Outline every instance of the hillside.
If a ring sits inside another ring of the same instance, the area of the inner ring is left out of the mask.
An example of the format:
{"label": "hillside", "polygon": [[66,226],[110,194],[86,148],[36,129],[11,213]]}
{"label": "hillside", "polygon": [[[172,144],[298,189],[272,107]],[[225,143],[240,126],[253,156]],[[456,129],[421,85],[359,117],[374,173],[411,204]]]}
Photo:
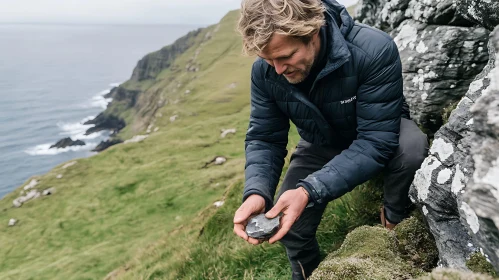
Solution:
{"label": "hillside", "polygon": [[[106,277],[132,279],[174,278],[194,272],[203,277],[220,278],[220,274],[251,275],[254,263],[275,257],[276,263],[266,268],[258,268],[263,274],[287,277],[288,272],[284,250],[280,245],[254,248],[237,239],[232,233],[232,216],[240,201],[244,170],[244,137],[249,111],[249,72],[253,59],[241,55],[240,39],[233,30],[239,13],[235,11],[230,13],[217,25],[193,32],[178,41],[190,44],[165,63],[139,63],[131,79],[122,85],[122,98],[117,98],[105,113],[114,112],[130,124],[117,136],[127,139],[138,133],[146,134],[145,123],[152,123],[150,136],[142,142],[116,145],[93,157],[76,160],[76,164],[68,167],[62,164],[43,176],[33,178],[40,181],[36,187],[39,191],[55,187],[55,193],[26,202],[21,208],[12,208],[12,201],[21,194],[23,186],[0,200],[0,237],[0,279],[97,279]],[[347,230],[364,221],[343,220],[340,225],[335,217],[330,224],[341,228],[341,234],[325,242],[339,245]],[[201,167],[218,155],[227,157],[228,161],[222,166]],[[221,268],[209,262],[222,260],[239,256],[232,267]],[[208,238],[207,242],[219,241],[211,245],[219,248],[217,257],[207,258],[203,250],[213,250],[204,240]],[[223,128],[237,128],[237,133],[221,140],[219,131]],[[290,135],[289,148],[294,147],[299,137],[293,128]],[[199,259],[204,270],[192,269],[189,260]],[[212,203],[225,199],[227,203],[217,211]],[[14,227],[7,226],[7,221],[12,218],[19,220]],[[344,213],[337,209],[337,215],[349,215],[348,207],[344,204]],[[320,236],[332,235],[326,224]],[[144,57],[154,62],[161,52]],[[275,253],[269,255],[261,254],[268,250]],[[252,259],[257,254],[261,259]],[[139,69],[147,64],[149,68]],[[189,69],[193,64],[197,69]]]}
{"label": "hillside", "polygon": [[[167,240],[178,254],[171,254],[163,261],[172,265],[183,256],[189,240],[195,237],[202,226],[203,217],[211,213],[212,203],[222,199],[227,188],[243,178],[243,140],[249,108],[248,99],[248,74],[253,58],[242,58],[239,39],[233,31],[237,13],[233,11],[223,19],[220,25],[210,27],[199,32],[195,45],[176,59],[174,64],[182,70],[210,31],[213,35],[200,49],[197,59],[200,68],[199,72],[174,71],[164,68],[155,79],[140,82],[152,84],[150,89],[169,102],[156,113],[155,126],[160,129],[143,142],[118,145],[90,158],[78,159],[76,165],[64,169],[60,166],[40,177],[37,189],[42,190],[53,187],[57,190],[53,195],[36,199],[28,202],[20,208],[12,208],[12,201],[19,196],[21,188],[4,197],[0,202],[0,233],[0,279],[103,279],[108,273],[141,255],[153,244]],[[225,155],[229,160],[222,166],[199,169],[216,155]],[[220,128],[237,128],[238,134],[220,140]],[[12,217],[20,221],[13,227],[8,227],[7,223]],[[138,82],[130,81],[129,86],[141,86]],[[179,115],[175,122],[169,121],[172,115]],[[64,175],[60,180],[55,177],[60,174]]]}

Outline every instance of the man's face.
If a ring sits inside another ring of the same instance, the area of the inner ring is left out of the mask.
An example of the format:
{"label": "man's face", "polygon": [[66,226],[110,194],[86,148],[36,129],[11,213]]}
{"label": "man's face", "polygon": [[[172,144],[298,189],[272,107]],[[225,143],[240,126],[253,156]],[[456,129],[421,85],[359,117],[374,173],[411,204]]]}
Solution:
{"label": "man's face", "polygon": [[320,50],[320,40],[319,33],[315,33],[308,44],[303,43],[301,40],[292,37],[279,34],[274,34],[268,45],[259,54],[268,64],[275,68],[277,74],[282,75],[292,84],[296,84],[305,80],[309,73]]}

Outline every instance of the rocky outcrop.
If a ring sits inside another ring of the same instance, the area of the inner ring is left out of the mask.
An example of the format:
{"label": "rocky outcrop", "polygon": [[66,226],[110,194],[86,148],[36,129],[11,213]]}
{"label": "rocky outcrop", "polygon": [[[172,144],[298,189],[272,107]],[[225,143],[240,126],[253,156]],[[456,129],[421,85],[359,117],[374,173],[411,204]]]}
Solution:
{"label": "rocky outcrop", "polygon": [[485,1],[481,0],[462,0],[454,2],[456,3],[458,12],[463,15],[467,19],[475,23],[483,26],[489,29],[489,30],[493,30],[495,26],[499,25],[499,2],[495,0],[489,0]]}
{"label": "rocky outcrop", "polygon": [[456,103],[462,98],[476,75],[481,72],[488,60],[487,41],[489,32],[486,28],[471,26],[475,24],[467,20],[458,12],[452,0],[363,0],[357,11],[356,20],[369,24],[388,32],[394,39],[398,46],[403,66],[404,88],[404,94],[410,106],[412,118],[431,135],[443,124],[442,115],[444,108]]}
{"label": "rocky outcrop", "polygon": [[[498,70],[494,70],[498,46],[498,29],[491,35],[490,31],[499,23],[499,2],[487,0],[362,0],[358,9],[356,20],[382,29],[393,37],[399,49],[403,66],[404,94],[410,106],[413,119],[434,138],[429,157],[423,163],[416,175],[410,193],[411,199],[417,203],[424,214],[437,243],[441,265],[465,269],[467,260],[476,252],[481,252],[499,270],[499,215],[499,170],[498,166],[499,146],[498,118],[499,93],[494,88],[499,78]],[[451,111],[456,107],[445,125],[442,116],[442,112]]]}
{"label": "rocky outcrop", "polygon": [[108,140],[102,141],[91,151],[96,152],[100,152],[110,147],[118,144],[123,143],[123,141],[119,139],[112,139]]}
{"label": "rocky outcrop", "polygon": [[417,171],[410,193],[411,199],[419,204],[425,215],[439,248],[441,265],[466,269],[466,260],[476,251],[480,251],[499,269],[499,194],[499,177],[497,161],[499,154],[499,107],[499,88],[496,83],[499,78],[499,68],[496,60],[499,48],[499,28],[493,34],[489,43],[490,61],[481,74],[477,76],[465,96],[459,103],[449,118],[449,122],[436,133],[429,156],[423,163],[421,169]]}
{"label": "rocky outcrop", "polygon": [[86,135],[105,130],[109,130],[115,133],[119,132],[120,130],[124,128],[126,124],[124,120],[116,116],[107,114],[104,112],[105,113],[100,113],[97,117],[91,120],[84,123],[84,125],[89,125],[93,124],[94,126],[88,129],[85,134]]}
{"label": "rocky outcrop", "polygon": [[60,140],[53,145],[50,146],[50,149],[55,148],[64,148],[72,146],[82,146],[86,145],[84,141],[78,140],[73,141],[70,137],[68,137]]}
{"label": "rocky outcrop", "polygon": [[137,99],[141,91],[139,90],[134,90],[126,88],[123,86],[118,86],[120,87],[113,88],[108,95],[110,96],[105,98],[112,98],[114,104],[119,103],[121,108],[123,109],[127,109],[131,108],[135,106],[137,102]]}
{"label": "rocky outcrop", "polygon": [[[473,134],[471,154],[474,164],[474,171],[463,197],[464,202],[460,209],[465,216],[472,232],[474,242],[491,262],[497,271],[499,271],[499,27],[497,27],[491,38],[492,43],[495,48],[495,66],[489,73],[487,77],[489,81],[490,85],[483,91],[482,95],[471,108],[471,112],[473,115]],[[478,220],[478,224],[476,224],[475,216]],[[466,205],[469,205],[470,210]]]}
{"label": "rocky outcrop", "polygon": [[203,29],[199,29],[189,33],[185,36],[180,38],[171,45],[167,46],[156,52],[151,53],[147,55],[139,61],[137,65],[132,74],[131,80],[137,81],[141,81],[149,79],[154,79],[162,71],[167,68],[171,66],[175,59],[181,54],[194,45],[195,40],[194,42],[193,38],[197,36]]}

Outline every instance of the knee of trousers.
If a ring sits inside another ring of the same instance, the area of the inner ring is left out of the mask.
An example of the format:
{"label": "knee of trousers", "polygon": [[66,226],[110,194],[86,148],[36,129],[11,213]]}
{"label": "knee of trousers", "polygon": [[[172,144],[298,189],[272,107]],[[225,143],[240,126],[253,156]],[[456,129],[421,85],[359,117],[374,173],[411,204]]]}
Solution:
{"label": "knee of trousers", "polygon": [[420,168],[424,160],[428,155],[429,145],[427,136],[421,132],[411,137],[401,138],[399,142],[399,150],[400,154],[397,161],[400,161],[401,165],[409,172],[414,172]]}

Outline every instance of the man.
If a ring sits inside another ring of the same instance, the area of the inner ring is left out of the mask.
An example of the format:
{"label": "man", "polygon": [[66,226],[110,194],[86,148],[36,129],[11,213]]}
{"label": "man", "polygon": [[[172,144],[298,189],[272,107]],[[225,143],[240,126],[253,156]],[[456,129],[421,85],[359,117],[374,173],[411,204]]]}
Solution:
{"label": "man", "polygon": [[[249,216],[268,211],[265,216],[272,218],[282,213],[280,230],[268,241],[272,243],[280,240],[286,249],[293,273],[293,279],[307,278],[320,262],[319,247],[315,237],[316,231],[327,203],[350,191],[356,186],[382,173],[384,177],[384,206],[381,213],[383,225],[390,229],[407,216],[409,187],[428,150],[427,138],[409,118],[408,108],[403,96],[402,68],[397,47],[388,35],[376,29],[354,22],[343,6],[332,0],[243,0],[239,30],[243,37],[244,50],[249,54],[256,54],[260,57],[253,65],[251,76],[251,114],[246,139],[246,181],[242,204],[234,216],[234,232],[250,243],[255,245],[262,242],[245,235],[245,226]],[[284,163],[290,120],[297,126],[301,138],[292,157],[274,206],[273,199]]]}

